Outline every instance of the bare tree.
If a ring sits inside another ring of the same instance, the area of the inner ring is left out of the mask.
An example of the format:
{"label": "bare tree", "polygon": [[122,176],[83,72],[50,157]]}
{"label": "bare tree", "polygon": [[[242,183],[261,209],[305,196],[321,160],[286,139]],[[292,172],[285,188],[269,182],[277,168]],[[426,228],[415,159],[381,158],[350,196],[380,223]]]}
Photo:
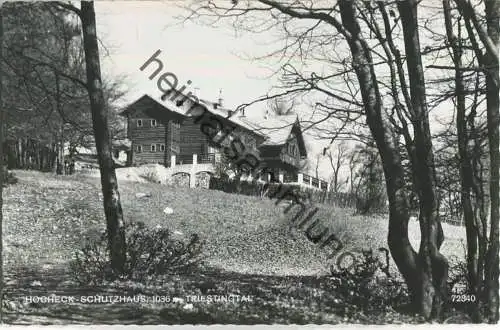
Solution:
{"label": "bare tree", "polygon": [[101,77],[98,42],[97,37],[94,4],[93,2],[82,1],[80,14],[82,25],[88,88],[90,101],[95,140],[99,163],[104,206],[107,223],[108,245],[110,252],[112,269],[120,273],[124,271],[125,257],[125,237],[123,215],[118,188],[118,184],[115,171],[108,125],[108,117],[105,104]]}
{"label": "bare tree", "polygon": [[94,5],[93,1],[81,1],[81,10],[67,3],[56,3],[59,7],[70,10],[78,15],[82,23],[83,42],[86,68],[86,84],[90,101],[93,128],[100,171],[104,210],[107,224],[108,246],[113,271],[118,274],[123,272],[125,263],[125,253],[126,247],[123,215],[112,153],[108,121],[107,108],[105,102],[101,75]]}
{"label": "bare tree", "polygon": [[485,8],[488,36],[493,44],[493,49],[489,48],[487,40],[484,44],[488,51],[485,57],[486,66],[490,68],[486,76],[487,92],[487,111],[488,133],[490,160],[490,191],[491,209],[490,219],[491,223],[489,239],[489,244],[486,258],[487,262],[485,272],[488,303],[488,318],[491,323],[497,323],[499,319],[499,234],[500,208],[500,140],[499,83],[499,63],[498,54],[500,34],[500,1],[496,0],[485,0]]}
{"label": "bare tree", "polygon": [[[364,120],[376,145],[382,161],[389,204],[389,230],[388,241],[391,253],[410,290],[415,307],[428,319],[440,318],[446,298],[447,260],[439,251],[444,238],[439,218],[433,148],[431,139],[420,48],[417,1],[408,0],[395,3],[339,0],[335,6],[323,6],[304,1],[286,1],[260,0],[235,2],[232,6],[223,7],[211,1],[206,5],[197,3],[191,12],[193,18],[202,13],[219,21],[220,17],[232,18],[236,28],[259,32],[281,28],[284,32],[284,46],[271,55],[280,54],[285,62],[282,68],[286,91],[279,95],[295,95],[309,93],[326,97],[325,102],[318,102],[317,108],[322,110],[322,118],[312,122],[311,127],[333,121],[338,123],[336,130],[362,126]],[[409,158],[412,179],[420,201],[421,244],[418,253],[413,249],[408,238],[409,205],[404,160],[405,155]],[[292,58],[303,61],[312,60],[326,62],[326,73],[304,72],[292,64]],[[404,56],[398,48],[394,38],[404,41]],[[377,68],[385,64],[390,70],[389,78]],[[399,148],[401,139],[405,141],[406,155]],[[330,130],[331,142],[335,141],[338,134]],[[345,88],[337,88],[339,79],[343,80]],[[303,30],[293,25],[298,20]],[[367,33],[375,35],[375,43]],[[394,18],[390,19],[388,10]]]}
{"label": "bare tree", "polygon": [[342,142],[338,143],[334,151],[330,149],[326,154],[329,160],[333,173],[331,181],[331,187],[334,192],[338,192],[342,185],[340,181],[340,177],[339,176],[341,168],[346,164],[347,154],[348,149],[346,144],[343,140]]}
{"label": "bare tree", "polygon": [[[3,71],[0,66],[0,324],[4,323],[3,322],[3,298],[4,286],[3,263],[3,199],[4,169],[4,152],[3,148],[4,142],[4,129],[5,121],[3,99]],[[0,5],[0,63],[4,62],[3,61],[3,43],[4,39],[3,37],[4,33],[3,28],[3,9]]]}
{"label": "bare tree", "polygon": [[[499,146],[499,127],[500,123],[499,102],[499,77],[498,70],[499,66],[498,53],[500,34],[500,0],[484,0],[484,7],[486,27],[482,24],[479,14],[468,0],[456,0],[457,8],[464,19],[467,32],[479,66],[473,70],[484,73],[486,80],[486,100],[488,140],[490,164],[489,196],[490,200],[490,230],[489,237],[486,241],[485,229],[486,223],[482,222],[482,237],[474,233],[475,228],[472,224],[472,217],[471,212],[466,204],[464,210],[466,218],[470,223],[467,229],[468,233],[468,261],[469,273],[473,279],[473,283],[478,291],[481,278],[482,260],[484,264],[484,277],[487,308],[486,317],[491,324],[499,321],[499,226],[500,212],[499,167],[500,163]],[[459,49],[452,33],[451,22],[449,14],[450,4],[445,0],[443,4],[446,12],[448,38],[453,50],[455,73],[457,78],[455,87],[458,92],[462,90],[460,71],[464,70],[458,53]],[[463,129],[464,125],[462,110],[463,104],[459,104],[457,100],[457,109],[461,118],[457,116],[457,125],[460,130],[459,135],[464,135]],[[471,183],[466,181],[468,174],[467,164],[462,163],[463,186],[466,194]],[[479,239],[479,260],[478,260],[476,243]],[[486,256],[481,259],[481,250],[486,250]],[[465,154],[462,150],[462,160]],[[486,248],[480,248],[486,244]],[[484,54],[481,48],[485,49]]]}

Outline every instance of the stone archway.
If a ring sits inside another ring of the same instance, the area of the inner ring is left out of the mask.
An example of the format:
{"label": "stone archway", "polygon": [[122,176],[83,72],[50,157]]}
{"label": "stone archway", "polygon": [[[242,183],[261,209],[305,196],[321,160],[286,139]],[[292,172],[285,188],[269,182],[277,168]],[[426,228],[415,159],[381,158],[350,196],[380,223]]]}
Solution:
{"label": "stone archway", "polygon": [[189,187],[190,185],[190,173],[184,172],[177,172],[172,174],[171,179],[172,185],[178,187]]}
{"label": "stone archway", "polygon": [[202,188],[209,189],[210,180],[213,175],[214,175],[213,172],[209,171],[200,171],[195,174],[195,187],[198,188]]}

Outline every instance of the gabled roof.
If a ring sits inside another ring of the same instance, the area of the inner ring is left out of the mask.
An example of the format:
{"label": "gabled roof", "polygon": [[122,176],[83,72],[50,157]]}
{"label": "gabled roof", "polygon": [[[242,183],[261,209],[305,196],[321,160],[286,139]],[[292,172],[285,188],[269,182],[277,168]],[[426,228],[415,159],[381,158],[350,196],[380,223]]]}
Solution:
{"label": "gabled roof", "polygon": [[187,111],[179,107],[174,103],[168,99],[160,101],[153,97],[145,93],[142,97],[127,106],[124,111],[121,112],[120,115],[125,116],[129,113],[135,110],[139,107],[143,105],[149,104],[153,104],[159,107],[163,107],[173,112],[175,112],[181,115],[186,115]]}
{"label": "gabled roof", "polygon": [[259,123],[259,131],[267,136],[266,140],[259,146],[260,149],[269,151],[278,146],[282,146],[287,143],[293,131],[296,134],[301,156],[306,158],[307,152],[300,125],[297,115],[287,115],[285,116],[277,116],[268,118]]}
{"label": "gabled roof", "polygon": [[257,126],[256,129],[267,137],[262,145],[282,145],[286,143],[293,129],[294,125],[298,124],[298,119],[297,115],[288,115],[286,116],[280,116],[272,117],[265,119],[260,122],[255,124]]}

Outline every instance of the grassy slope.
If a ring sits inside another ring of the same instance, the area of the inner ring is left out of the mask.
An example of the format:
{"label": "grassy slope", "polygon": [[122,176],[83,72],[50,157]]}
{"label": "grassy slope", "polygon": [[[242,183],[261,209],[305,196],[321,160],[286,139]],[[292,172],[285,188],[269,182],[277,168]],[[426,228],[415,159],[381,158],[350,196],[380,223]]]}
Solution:
{"label": "grassy slope", "polygon": [[[172,188],[155,184],[124,182],[119,185],[126,220],[142,221],[152,226],[161,225],[186,234],[197,232],[207,241],[206,251],[208,264],[228,272],[223,278],[205,274],[194,274],[191,280],[184,279],[184,289],[189,288],[189,283],[216,282],[219,294],[229,290],[263,297],[265,302],[259,301],[259,314],[254,316],[254,322],[266,317],[275,322],[291,321],[287,316],[294,313],[302,316],[312,314],[307,320],[336,323],[343,321],[331,315],[339,312],[335,309],[344,306],[332,303],[333,296],[314,297],[316,291],[325,290],[324,283],[315,282],[313,278],[296,276],[325,274],[327,270],[326,252],[321,251],[306,239],[303,233],[289,229],[287,224],[293,214],[283,215],[284,207],[275,205],[273,201],[207,190]],[[6,189],[4,210],[5,256],[7,279],[15,278],[13,274],[24,268],[46,270],[49,274],[56,265],[64,265],[80,242],[83,234],[104,228],[99,179],[83,177],[56,177],[51,174],[17,171],[19,183]],[[316,216],[322,219],[342,240],[347,247],[373,247],[386,246],[387,220],[383,217],[352,216],[352,211],[322,207]],[[463,255],[460,241],[464,236],[463,229],[444,225],[445,234],[448,238],[443,246],[445,255]],[[242,310],[220,318],[220,311],[214,310],[210,317],[219,322],[226,320],[233,322],[242,321],[248,311]],[[178,311],[169,307],[161,311],[165,317],[155,322],[170,323]],[[418,224],[413,222],[410,226],[410,237],[415,246],[418,241]],[[272,303],[274,309],[280,306],[278,302],[280,295],[286,297],[285,302],[289,307],[266,314]],[[26,288],[27,282],[11,280],[12,286]],[[137,192],[150,192],[153,197],[135,198]],[[174,213],[168,216],[162,212],[166,206],[173,208]],[[296,307],[287,300],[294,296],[299,302]],[[102,321],[111,314],[111,310],[100,309],[104,312]],[[200,287],[188,289],[199,293]],[[50,287],[50,283],[42,280],[44,286]],[[307,284],[301,289],[299,282]],[[275,275],[288,275],[281,278]]]}
{"label": "grassy slope", "polygon": [[[210,265],[221,267],[227,270],[246,273],[292,275],[314,275],[327,271],[326,252],[320,250],[306,239],[303,233],[296,230],[290,230],[288,225],[295,211],[284,214],[284,207],[266,199],[224,193],[217,191],[170,187],[153,184],[122,181],[120,185],[125,220],[142,221],[151,226],[161,225],[186,234],[199,233],[207,242],[207,260]],[[7,249],[6,262],[17,264],[62,261],[68,260],[70,253],[77,245],[82,233],[88,230],[104,228],[99,180],[94,178],[55,177],[50,174],[31,172],[17,172],[20,182],[5,191],[5,233]],[[353,216],[351,210],[335,209],[321,205],[314,218],[320,218],[341,240],[346,247],[362,248],[386,246],[387,220],[381,216]],[[445,254],[463,256],[461,241],[464,236],[464,229],[444,224],[446,239],[442,249]],[[410,238],[414,246],[418,247],[419,235],[418,223],[412,222],[410,226]],[[153,197],[135,198],[137,192],[149,192]],[[167,205],[175,211],[168,216],[162,212]]]}

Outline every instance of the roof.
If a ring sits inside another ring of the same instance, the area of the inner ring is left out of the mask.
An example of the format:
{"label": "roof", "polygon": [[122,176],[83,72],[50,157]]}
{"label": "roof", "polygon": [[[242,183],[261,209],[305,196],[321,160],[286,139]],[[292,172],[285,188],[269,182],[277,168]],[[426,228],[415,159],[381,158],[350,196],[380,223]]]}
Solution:
{"label": "roof", "polygon": [[260,131],[267,136],[266,140],[258,147],[263,152],[271,153],[275,151],[274,147],[281,146],[287,143],[290,136],[295,128],[295,132],[297,136],[297,140],[299,147],[300,153],[303,158],[307,157],[307,152],[300,125],[297,115],[288,115],[284,116],[277,116],[268,118],[259,123]]}
{"label": "roof", "polygon": [[188,114],[186,110],[178,106],[168,98],[165,100],[161,100],[161,98],[155,98],[148,94],[144,94],[142,97],[127,106],[124,111],[121,112],[120,115],[124,116],[133,110],[139,105],[144,102],[151,102],[161,107],[164,107],[173,112],[175,112],[181,115],[185,115]]}
{"label": "roof", "polygon": [[[290,136],[294,127],[298,127],[300,133],[300,127],[297,114],[291,115],[270,117],[266,119],[258,120],[243,116],[235,115],[235,111],[221,106],[214,102],[208,100],[186,95],[182,93],[176,93],[176,99],[184,99],[188,96],[191,101],[196,101],[208,111],[213,114],[226,119],[236,125],[265,138],[261,146],[280,146],[285,144]],[[146,94],[128,106],[119,114],[124,115],[133,110],[142,103],[152,102],[154,104],[186,117],[192,117],[190,111],[192,108],[178,106],[169,98],[162,101],[160,97],[156,98]],[[300,143],[302,149],[306,149],[302,142]]]}
{"label": "roof", "polygon": [[215,103],[200,98],[200,104],[204,106],[208,111],[214,114],[227,119],[229,121],[245,129],[263,137],[266,135],[258,131],[259,127],[253,122],[246,117],[238,116],[234,116],[235,111],[230,109],[219,106],[215,107],[214,105]]}
{"label": "roof", "polygon": [[271,117],[263,120],[257,124],[254,124],[258,127],[256,129],[267,137],[267,138],[262,145],[282,145],[286,143],[291,133],[293,128],[298,122],[297,115],[288,115],[286,116],[281,116]]}

